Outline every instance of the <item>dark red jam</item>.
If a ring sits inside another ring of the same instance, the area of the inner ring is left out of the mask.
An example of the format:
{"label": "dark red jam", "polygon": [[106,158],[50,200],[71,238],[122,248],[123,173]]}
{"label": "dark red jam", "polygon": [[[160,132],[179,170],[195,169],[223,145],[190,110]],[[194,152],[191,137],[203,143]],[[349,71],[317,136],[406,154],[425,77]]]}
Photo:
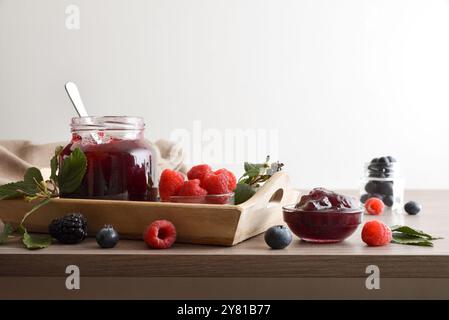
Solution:
{"label": "dark red jam", "polygon": [[356,230],[362,219],[362,211],[359,204],[354,198],[338,194],[334,192],[321,188],[315,188],[307,195],[302,196],[300,200],[296,205],[284,207],[283,210],[284,220],[292,231],[297,236],[306,241],[327,243],[325,242],[338,242],[347,238]]}
{"label": "dark red jam", "polygon": [[79,146],[85,154],[87,158],[87,170],[81,185],[75,192],[68,194],[61,194],[60,197],[67,198],[105,199],[120,200],[147,201],[156,201],[157,197],[157,186],[154,180],[154,161],[150,146],[143,139],[135,140],[128,140],[112,139],[110,142],[98,144],[94,142],[89,144],[80,144],[76,138],[69,144],[65,147],[61,154],[60,162],[72,152],[74,146]]}

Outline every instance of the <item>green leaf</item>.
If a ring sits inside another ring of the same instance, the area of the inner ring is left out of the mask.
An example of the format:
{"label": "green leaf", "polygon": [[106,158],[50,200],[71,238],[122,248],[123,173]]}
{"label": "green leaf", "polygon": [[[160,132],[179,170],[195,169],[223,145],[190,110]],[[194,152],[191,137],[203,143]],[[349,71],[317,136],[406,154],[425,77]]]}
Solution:
{"label": "green leaf", "polygon": [[246,162],[245,162],[244,166],[245,172],[248,177],[255,177],[259,175],[260,173],[260,169],[257,165]]}
{"label": "green leaf", "polygon": [[17,229],[17,231],[20,235],[24,236],[23,235],[26,231],[26,230],[23,225],[19,225]]}
{"label": "green leaf", "polygon": [[51,172],[50,179],[57,181],[57,172],[59,168],[59,163],[58,159],[63,149],[63,147],[61,146],[57,146],[59,147],[56,147],[54,156],[51,158],[50,163]]}
{"label": "green leaf", "polygon": [[396,233],[393,233],[392,241],[391,242],[393,243],[409,245],[426,246],[433,246],[433,243],[430,241],[421,237],[403,233],[399,233],[395,232]]}
{"label": "green leaf", "polygon": [[22,241],[26,248],[31,250],[38,249],[42,249],[47,247],[51,245],[52,239],[50,235],[44,234],[30,234],[26,231],[24,232]]}
{"label": "green leaf", "polygon": [[235,195],[235,204],[237,205],[242,203],[246,201],[252,197],[256,192],[255,188],[247,184],[239,183],[234,191]]}
{"label": "green leaf", "polygon": [[0,200],[19,198],[29,196],[33,196],[40,191],[39,185],[43,180],[42,174],[38,168],[32,167],[26,170],[24,177],[24,181],[21,181],[10,183],[0,186]]}
{"label": "green leaf", "polygon": [[3,225],[3,230],[0,231],[0,244],[2,244],[6,242],[11,234],[13,233],[13,229],[11,225],[10,224],[7,224]]}
{"label": "green leaf", "polygon": [[422,238],[429,240],[433,240],[442,239],[441,237],[435,237],[420,230],[415,229],[408,226],[404,226],[396,225],[389,228],[394,232],[399,232],[405,234]]}
{"label": "green leaf", "polygon": [[18,191],[23,183],[24,182],[15,182],[6,184],[0,186],[0,200],[12,199],[17,198],[22,196],[22,194]]}
{"label": "green leaf", "polygon": [[39,169],[35,167],[31,167],[27,169],[24,176],[24,182],[31,185],[32,184],[34,183],[35,184],[39,183],[43,181],[43,178],[41,173]]}
{"label": "green leaf", "polygon": [[63,162],[59,172],[58,181],[59,188],[61,193],[71,193],[75,191],[81,184],[85,174],[87,167],[87,160],[83,152],[77,147]]}
{"label": "green leaf", "polygon": [[0,200],[2,200],[20,198],[27,195],[34,195],[38,190],[37,184],[35,182],[31,183],[22,181],[21,181],[10,183],[0,186]]}
{"label": "green leaf", "polygon": [[238,183],[241,184],[249,184],[251,180],[251,178],[250,178],[245,175],[243,175],[243,176],[239,178]]}
{"label": "green leaf", "polygon": [[25,221],[32,213],[36,211],[43,206],[50,202],[51,198],[47,198],[45,199],[34,206],[33,206],[31,210],[26,213],[25,214],[22,219],[20,224],[19,229],[22,229],[26,234],[26,230],[23,226]]}

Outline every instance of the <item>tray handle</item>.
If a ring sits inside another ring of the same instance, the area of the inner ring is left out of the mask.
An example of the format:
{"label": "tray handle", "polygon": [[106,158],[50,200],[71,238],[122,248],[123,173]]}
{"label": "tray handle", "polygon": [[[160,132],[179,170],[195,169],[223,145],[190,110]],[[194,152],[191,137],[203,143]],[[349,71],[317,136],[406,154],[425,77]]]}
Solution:
{"label": "tray handle", "polygon": [[280,205],[287,196],[288,189],[290,186],[290,181],[289,177],[286,173],[281,171],[276,173],[268,180],[265,183],[257,192],[256,194],[245,202],[239,205],[242,209],[255,208],[266,208],[272,206],[276,206]]}

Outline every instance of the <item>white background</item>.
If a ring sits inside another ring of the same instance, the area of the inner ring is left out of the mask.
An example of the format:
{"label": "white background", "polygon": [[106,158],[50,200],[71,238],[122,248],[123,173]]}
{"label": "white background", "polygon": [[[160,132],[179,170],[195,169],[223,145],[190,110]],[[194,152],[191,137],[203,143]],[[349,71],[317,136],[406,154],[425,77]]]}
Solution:
{"label": "white background", "polygon": [[[40,143],[69,139],[68,122],[74,114],[62,86],[69,79],[78,83],[90,113],[99,115],[122,114],[143,116],[148,124],[149,139],[169,138],[173,130],[181,128],[191,130],[193,121],[201,120],[203,128],[279,130],[279,155],[298,187],[356,188],[364,162],[375,156],[392,154],[402,162],[409,188],[449,188],[449,1],[445,0],[327,0],[160,0],[156,1],[80,0],[0,0],[0,139],[30,139]],[[70,4],[78,5],[81,12],[81,30],[65,29],[65,7]],[[240,173],[240,163],[230,167]]]}

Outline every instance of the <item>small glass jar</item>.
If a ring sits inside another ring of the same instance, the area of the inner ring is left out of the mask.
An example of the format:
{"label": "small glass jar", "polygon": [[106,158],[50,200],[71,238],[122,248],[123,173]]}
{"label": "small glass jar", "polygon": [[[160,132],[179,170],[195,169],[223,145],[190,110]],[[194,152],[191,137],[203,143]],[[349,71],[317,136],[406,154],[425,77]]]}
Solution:
{"label": "small glass jar", "polygon": [[157,201],[157,186],[155,168],[156,162],[154,149],[144,140],[144,131],[145,125],[143,119],[138,117],[114,116],[106,116],[102,117],[81,117],[73,118],[71,124],[72,140],[62,151],[59,159],[61,163],[77,146],[85,153],[87,160],[87,170],[80,187],[73,193],[59,195],[64,198],[106,199],[115,200]]}
{"label": "small glass jar", "polygon": [[390,209],[395,212],[401,212],[402,210],[404,195],[404,181],[402,177],[399,164],[394,158],[389,156],[389,157],[374,158],[371,162],[365,164],[364,169],[364,174],[362,178],[360,193],[360,200],[363,204],[368,199],[372,197],[380,198],[384,203],[386,208]]}

